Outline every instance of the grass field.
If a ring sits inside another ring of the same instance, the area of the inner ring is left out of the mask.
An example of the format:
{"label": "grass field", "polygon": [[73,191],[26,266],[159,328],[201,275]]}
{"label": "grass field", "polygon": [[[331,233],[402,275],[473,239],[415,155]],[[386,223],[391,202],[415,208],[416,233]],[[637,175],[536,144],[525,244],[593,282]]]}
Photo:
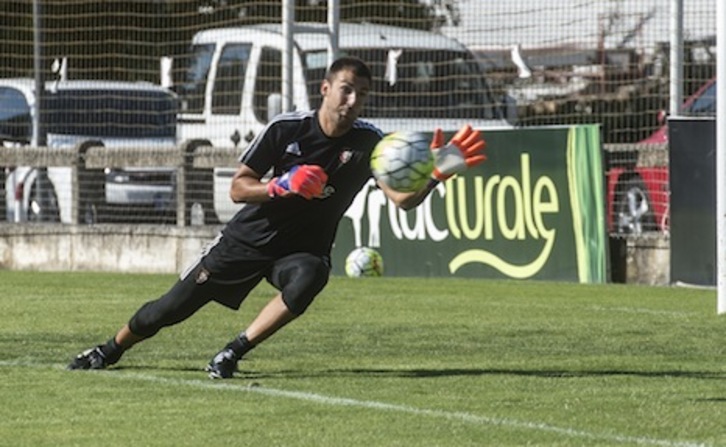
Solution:
{"label": "grass field", "polygon": [[387,278],[354,280],[334,277],[306,315],[249,354],[237,378],[213,382],[201,371],[210,357],[247,323],[273,292],[265,285],[254,292],[237,313],[212,303],[185,323],[166,330],[128,352],[119,364],[106,371],[64,371],[65,366],[77,352],[107,339],[142,303],[163,293],[175,278],[170,275],[132,275],[89,273],[41,273],[0,271],[2,282],[0,340],[0,446],[510,446],[531,445],[554,446],[713,446],[726,444],[726,320],[716,315],[715,291],[614,285],[594,286],[558,283]]}

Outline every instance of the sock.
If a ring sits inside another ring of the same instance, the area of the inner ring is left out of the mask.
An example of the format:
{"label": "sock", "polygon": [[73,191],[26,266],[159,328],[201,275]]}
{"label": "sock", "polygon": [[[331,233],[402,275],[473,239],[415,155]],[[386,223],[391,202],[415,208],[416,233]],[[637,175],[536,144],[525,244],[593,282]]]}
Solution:
{"label": "sock", "polygon": [[117,362],[121,357],[124,352],[124,348],[115,342],[115,337],[113,337],[107,341],[106,344],[100,346],[100,349],[106,359],[107,364],[111,365]]}
{"label": "sock", "polygon": [[243,332],[232,341],[225,346],[225,349],[231,350],[234,354],[237,360],[241,359],[244,355],[255,347],[248,339],[245,333]]}

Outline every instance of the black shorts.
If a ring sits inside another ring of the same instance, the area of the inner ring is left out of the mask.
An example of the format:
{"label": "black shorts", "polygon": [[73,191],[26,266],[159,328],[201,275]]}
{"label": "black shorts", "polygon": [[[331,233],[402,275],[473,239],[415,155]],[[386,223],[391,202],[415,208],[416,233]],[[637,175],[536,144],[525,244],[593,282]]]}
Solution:
{"label": "black shorts", "polygon": [[131,318],[128,325],[133,333],[146,337],[154,336],[161,328],[176,324],[188,318],[210,301],[216,301],[229,308],[237,309],[252,290],[264,278],[281,292],[283,300],[292,314],[301,315],[327,283],[330,272],[329,257],[305,253],[294,253],[279,257],[272,257],[239,246],[220,235],[206,247],[201,256],[183,272],[173,287],[158,299],[147,302]]}
{"label": "black shorts", "polygon": [[213,300],[233,309],[238,309],[246,296],[264,279],[283,293],[283,299],[293,313],[301,314],[313,299],[327,283],[330,272],[329,256],[319,256],[308,253],[292,253],[282,257],[273,257],[239,245],[220,234],[217,238],[206,247],[199,259],[179,277],[181,281],[192,279],[200,289],[204,289],[203,293]]}

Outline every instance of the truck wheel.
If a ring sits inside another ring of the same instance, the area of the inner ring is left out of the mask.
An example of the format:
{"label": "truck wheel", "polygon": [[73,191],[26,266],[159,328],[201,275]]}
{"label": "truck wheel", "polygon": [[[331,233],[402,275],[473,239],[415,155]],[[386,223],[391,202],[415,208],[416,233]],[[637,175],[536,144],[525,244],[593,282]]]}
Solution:
{"label": "truck wheel", "polygon": [[190,142],[186,147],[187,161],[187,181],[185,189],[185,225],[215,225],[220,223],[216,215],[214,208],[214,182],[213,169],[199,169],[193,168],[193,155],[196,147],[210,145],[210,143],[201,141],[197,142]]}
{"label": "truck wheel", "polygon": [[[214,209],[214,195],[213,170],[194,169],[188,173],[189,181],[187,185],[186,201],[186,225],[196,224],[197,226],[203,214],[203,224],[208,225],[220,224]],[[197,215],[192,220],[192,214]]]}
{"label": "truck wheel", "polygon": [[105,176],[103,170],[86,170],[79,173],[79,223],[88,225],[100,223],[102,219],[106,217],[104,208],[105,200]]}

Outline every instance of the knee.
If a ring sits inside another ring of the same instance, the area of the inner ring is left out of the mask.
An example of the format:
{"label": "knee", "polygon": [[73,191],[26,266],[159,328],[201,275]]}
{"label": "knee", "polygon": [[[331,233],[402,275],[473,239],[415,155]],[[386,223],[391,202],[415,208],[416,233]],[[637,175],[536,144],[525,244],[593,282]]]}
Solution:
{"label": "knee", "polygon": [[139,308],[129,321],[128,326],[132,333],[147,338],[154,336],[163,326],[163,324],[160,318],[161,316],[157,310],[155,310],[155,301],[149,301]]}
{"label": "knee", "polygon": [[314,256],[299,263],[289,271],[286,280],[280,289],[282,294],[283,301],[291,312],[297,316],[302,315],[307,309],[316,297],[328,282],[330,270],[328,265],[321,259]]}

